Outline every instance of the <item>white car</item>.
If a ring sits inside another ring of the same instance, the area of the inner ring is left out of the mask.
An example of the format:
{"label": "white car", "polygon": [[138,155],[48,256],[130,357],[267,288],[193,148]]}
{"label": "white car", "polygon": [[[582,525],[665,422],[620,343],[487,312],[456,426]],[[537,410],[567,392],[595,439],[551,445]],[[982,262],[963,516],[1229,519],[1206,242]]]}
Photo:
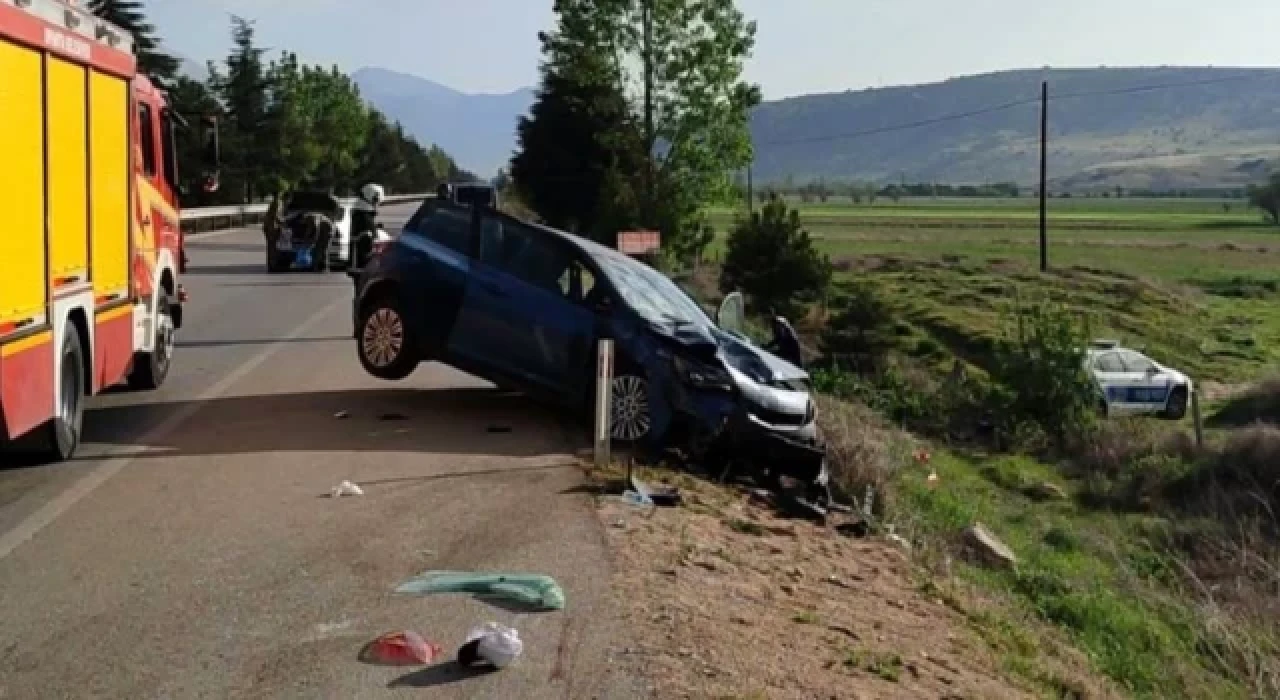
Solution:
{"label": "white car", "polygon": [[1119,346],[1116,341],[1094,341],[1086,352],[1086,366],[1100,392],[1102,404],[1107,416],[1143,414],[1152,414],[1171,420],[1179,420],[1185,416],[1193,387],[1192,380],[1183,373],[1160,364],[1139,352]]}

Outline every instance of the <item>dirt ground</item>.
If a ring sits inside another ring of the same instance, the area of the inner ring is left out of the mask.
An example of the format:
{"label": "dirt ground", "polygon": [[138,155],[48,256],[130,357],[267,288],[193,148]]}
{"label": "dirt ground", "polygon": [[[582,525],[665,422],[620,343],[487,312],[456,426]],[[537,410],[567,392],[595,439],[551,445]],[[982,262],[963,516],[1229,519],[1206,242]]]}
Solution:
{"label": "dirt ground", "polygon": [[615,593],[626,612],[634,646],[623,653],[652,683],[657,698],[1019,698],[1029,695],[1005,679],[987,646],[968,631],[960,615],[916,583],[906,554],[884,538],[857,539],[805,522],[780,519],[745,493],[676,475],[685,502],[681,508],[634,507],[613,495],[598,498],[614,561]]}

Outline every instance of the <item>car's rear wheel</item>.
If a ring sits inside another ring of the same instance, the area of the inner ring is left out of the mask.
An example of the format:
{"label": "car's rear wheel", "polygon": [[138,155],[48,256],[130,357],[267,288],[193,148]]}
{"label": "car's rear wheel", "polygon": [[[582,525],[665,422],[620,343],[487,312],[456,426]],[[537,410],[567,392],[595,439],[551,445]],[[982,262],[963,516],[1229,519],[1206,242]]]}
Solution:
{"label": "car's rear wheel", "polygon": [[1164,413],[1164,417],[1171,420],[1179,420],[1185,417],[1189,401],[1189,393],[1187,387],[1181,386],[1173,389],[1166,406]]}
{"label": "car's rear wheel", "polygon": [[87,390],[85,380],[85,359],[78,329],[75,324],[68,324],[59,356],[59,373],[60,379],[55,399],[55,413],[53,418],[41,428],[36,441],[37,449],[42,457],[55,461],[65,461],[73,456],[81,440],[84,406]]}
{"label": "car's rear wheel", "polygon": [[421,359],[397,297],[391,293],[383,293],[369,301],[362,310],[357,327],[357,339],[359,359],[365,370],[372,376],[386,380],[400,380],[408,376],[415,370]]}

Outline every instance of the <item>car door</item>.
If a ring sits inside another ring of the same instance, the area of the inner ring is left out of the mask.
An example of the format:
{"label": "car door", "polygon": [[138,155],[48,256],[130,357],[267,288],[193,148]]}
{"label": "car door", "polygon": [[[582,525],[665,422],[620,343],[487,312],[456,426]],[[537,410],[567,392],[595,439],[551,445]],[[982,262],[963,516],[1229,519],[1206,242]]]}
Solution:
{"label": "car door", "polygon": [[1109,414],[1116,415],[1128,413],[1131,409],[1128,398],[1128,390],[1129,378],[1121,361],[1118,352],[1108,351],[1099,354],[1094,358],[1091,369],[1100,389],[1106,398]]}
{"label": "car door", "polygon": [[594,278],[573,247],[553,234],[487,209],[481,220],[480,274],[475,274],[463,308],[500,306],[487,311],[507,342],[495,349],[508,365],[505,369],[529,382],[539,391],[568,401],[579,388],[575,383],[574,367],[586,361],[594,337],[595,316],[586,306],[587,289],[582,285],[594,283]]}
{"label": "car door", "polygon": [[465,334],[469,329],[459,326],[458,321],[467,283],[472,268],[471,253],[474,240],[470,211],[461,207],[431,203],[420,208],[406,225],[400,240],[399,252],[405,256],[404,269],[400,276],[403,288],[407,290],[406,318],[414,325],[427,353],[452,364],[457,358],[458,351],[468,345]]}
{"label": "car door", "polygon": [[1119,354],[1131,383],[1129,390],[1129,400],[1132,412],[1153,413],[1163,410],[1171,385],[1169,378],[1159,371],[1159,367],[1153,361],[1139,353],[1129,350],[1122,350]]}

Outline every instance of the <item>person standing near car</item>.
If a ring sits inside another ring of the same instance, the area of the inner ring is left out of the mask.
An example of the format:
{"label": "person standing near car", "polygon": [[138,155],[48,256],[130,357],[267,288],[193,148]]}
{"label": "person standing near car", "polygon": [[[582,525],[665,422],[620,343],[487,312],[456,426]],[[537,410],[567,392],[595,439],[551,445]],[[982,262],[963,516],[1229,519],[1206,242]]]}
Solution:
{"label": "person standing near car", "polygon": [[773,339],[767,349],[789,362],[802,369],[804,368],[801,346],[796,332],[787,319],[771,308]]}
{"label": "person standing near car", "polygon": [[275,252],[276,244],[280,234],[281,226],[280,214],[282,194],[278,192],[274,192],[271,196],[267,211],[264,217],[263,224],[264,235],[266,239],[269,251]]}

